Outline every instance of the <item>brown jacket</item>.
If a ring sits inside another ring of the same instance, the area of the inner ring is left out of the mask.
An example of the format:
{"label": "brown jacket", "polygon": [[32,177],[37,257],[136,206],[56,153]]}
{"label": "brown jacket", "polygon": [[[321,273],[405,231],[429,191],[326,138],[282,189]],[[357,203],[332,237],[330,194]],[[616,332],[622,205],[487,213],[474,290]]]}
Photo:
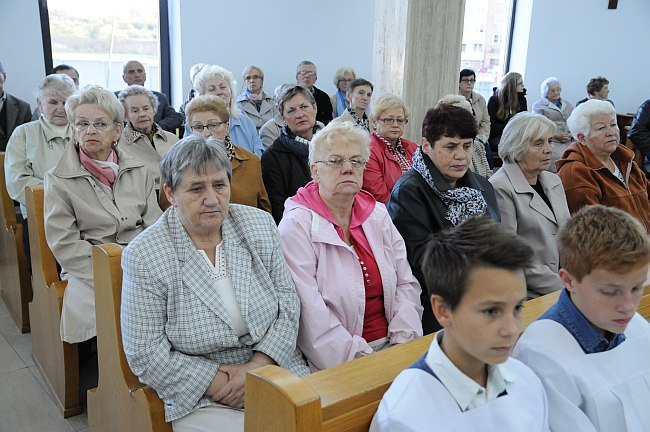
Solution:
{"label": "brown jacket", "polygon": [[611,155],[612,160],[616,163],[626,180],[626,186],[608,169],[604,166],[586,146],[574,142],[567,148],[562,157],[556,162],[557,168],[565,190],[568,206],[572,214],[587,205],[600,204],[621,209],[635,217],[645,225],[646,229],[650,230],[650,185],[644,174],[633,161],[634,154],[624,146],[619,145]]}

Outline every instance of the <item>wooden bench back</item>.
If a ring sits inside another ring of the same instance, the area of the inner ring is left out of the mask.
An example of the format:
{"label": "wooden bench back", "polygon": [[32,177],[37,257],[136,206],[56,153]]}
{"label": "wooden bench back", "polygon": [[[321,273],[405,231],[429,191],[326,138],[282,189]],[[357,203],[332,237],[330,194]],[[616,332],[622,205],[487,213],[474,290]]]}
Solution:
{"label": "wooden bench back", "polygon": [[5,152],[0,152],[0,200],[1,204],[0,209],[2,220],[2,227],[11,230],[15,230],[17,223],[14,202],[9,195],[6,186],[6,180],[4,168]]}
{"label": "wooden bench back", "polygon": [[25,189],[29,228],[29,238],[31,249],[32,272],[33,277],[40,277],[47,287],[60,280],[56,260],[46,240],[44,225],[44,190],[42,185],[28,186]]}
{"label": "wooden bench back", "polygon": [[[246,410],[245,423],[247,432],[297,432],[302,431],[319,432],[323,431],[340,432],[367,432],[373,416],[383,395],[397,375],[416,361],[428,348],[434,335],[429,335],[410,342],[300,378],[277,366],[266,366],[248,374],[246,380]],[[524,321],[526,326],[535,320],[557,301],[559,291],[526,302],[524,308]]]}
{"label": "wooden bench back", "polygon": [[99,377],[98,387],[88,391],[88,413],[90,430],[97,432],[156,431],[171,431],[171,426],[164,421],[164,406],[154,390],[142,384],[130,369],[122,345],[120,317],[122,282],[122,272],[121,263],[122,247],[116,244],[93,245],[92,252],[96,310]]}

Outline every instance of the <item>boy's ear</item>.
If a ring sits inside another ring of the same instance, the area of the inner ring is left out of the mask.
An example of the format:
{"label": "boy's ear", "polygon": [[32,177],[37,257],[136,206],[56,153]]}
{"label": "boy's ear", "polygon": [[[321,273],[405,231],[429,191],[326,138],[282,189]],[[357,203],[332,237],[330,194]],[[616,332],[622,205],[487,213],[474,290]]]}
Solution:
{"label": "boy's ear", "polygon": [[562,281],[569,292],[573,292],[574,290],[574,285],[575,279],[566,269],[562,268],[561,268],[558,273],[559,276]]}
{"label": "boy's ear", "polygon": [[431,304],[434,316],[443,328],[448,327],[451,322],[451,310],[443,298],[439,295],[431,295]]}

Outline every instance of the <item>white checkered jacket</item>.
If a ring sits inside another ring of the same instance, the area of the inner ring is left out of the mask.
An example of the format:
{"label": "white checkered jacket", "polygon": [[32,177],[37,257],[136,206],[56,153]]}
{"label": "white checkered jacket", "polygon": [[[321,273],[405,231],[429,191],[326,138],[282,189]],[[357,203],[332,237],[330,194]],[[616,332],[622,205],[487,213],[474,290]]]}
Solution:
{"label": "white checkered jacket", "polygon": [[309,373],[302,355],[296,346],[300,309],[300,304],[280,246],[278,232],[272,217],[266,212],[251,207],[231,204],[222,226],[223,242],[227,257],[227,266],[249,334],[239,338],[231,325],[229,316],[213,288],[213,275],[204,262],[179,220],[175,208],[168,209],[157,222],[130,243],[122,255],[123,278],[121,321],[123,345],[130,367],[142,382],[155,389],[165,404],[165,420],[169,422],[215,402],[203,395],[221,364],[239,364],[249,361],[255,350],[269,355],[279,365],[299,375]]}

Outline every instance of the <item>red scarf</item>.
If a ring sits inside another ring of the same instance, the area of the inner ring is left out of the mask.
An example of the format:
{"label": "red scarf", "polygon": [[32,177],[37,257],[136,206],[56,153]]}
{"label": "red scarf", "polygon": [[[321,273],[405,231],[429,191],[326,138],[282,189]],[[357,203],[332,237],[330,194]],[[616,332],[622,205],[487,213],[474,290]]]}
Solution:
{"label": "red scarf", "polygon": [[[364,190],[360,190],[356,195],[353,202],[350,224],[350,235],[356,243],[363,247],[368,254],[373,255],[371,248],[361,225],[365,222],[372,213],[376,205],[376,201],[372,195]],[[326,219],[333,224],[340,238],[344,241],[344,234],[342,230],[323,201],[319,193],[318,186],[314,181],[310,181],[306,186],[300,188],[295,195],[291,199],[297,203],[307,207]]]}
{"label": "red scarf", "polygon": [[[86,154],[84,150],[80,146],[79,156],[81,164],[92,176],[111,189],[111,191],[116,177],[114,170],[107,166],[99,166],[91,157]],[[113,149],[106,160],[114,163],[118,163],[117,155]]]}

